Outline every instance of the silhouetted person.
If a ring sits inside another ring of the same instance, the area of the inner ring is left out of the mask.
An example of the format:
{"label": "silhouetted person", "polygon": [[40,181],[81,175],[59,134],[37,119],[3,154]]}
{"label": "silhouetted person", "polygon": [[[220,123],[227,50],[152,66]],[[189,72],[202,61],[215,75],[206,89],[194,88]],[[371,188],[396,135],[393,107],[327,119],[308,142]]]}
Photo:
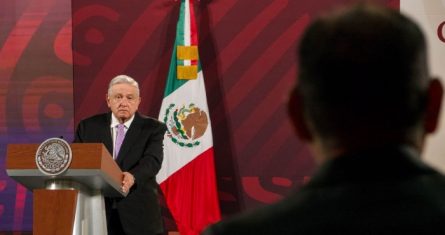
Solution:
{"label": "silhouetted person", "polygon": [[419,157],[427,134],[433,132],[437,125],[443,90],[439,80],[431,78],[427,66],[425,38],[417,25],[397,11],[370,5],[362,4],[320,17],[309,26],[302,38],[298,53],[299,57],[299,68],[298,83],[290,95],[288,106],[290,116],[298,136],[311,147],[319,167],[309,183],[298,192],[275,204],[221,222],[207,229],[204,234],[400,234],[445,234],[445,177],[422,162]]}

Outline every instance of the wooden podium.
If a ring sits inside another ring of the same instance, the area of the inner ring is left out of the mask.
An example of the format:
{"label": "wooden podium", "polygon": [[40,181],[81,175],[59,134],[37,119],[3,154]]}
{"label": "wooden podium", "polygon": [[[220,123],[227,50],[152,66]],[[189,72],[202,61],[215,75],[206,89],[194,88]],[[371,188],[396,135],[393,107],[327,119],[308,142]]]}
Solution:
{"label": "wooden podium", "polygon": [[9,144],[7,149],[6,168],[7,174],[12,178],[23,185],[28,189],[33,191],[33,235],[60,235],[85,234],[98,235],[107,234],[104,201],[103,196],[116,197],[127,196],[121,190],[122,172],[103,144],[81,143],[70,145],[72,152],[72,160],[68,170],[57,176],[45,175],[37,167],[35,157],[39,144]]}

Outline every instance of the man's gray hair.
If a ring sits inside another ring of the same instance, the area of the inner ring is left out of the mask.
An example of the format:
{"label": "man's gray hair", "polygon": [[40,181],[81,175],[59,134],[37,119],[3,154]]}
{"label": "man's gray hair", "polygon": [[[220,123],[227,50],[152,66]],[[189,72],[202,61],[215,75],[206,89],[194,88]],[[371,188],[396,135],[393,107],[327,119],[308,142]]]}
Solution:
{"label": "man's gray hair", "polygon": [[111,88],[113,85],[120,84],[124,84],[122,83],[128,84],[137,88],[137,96],[139,96],[140,90],[139,92],[139,87],[138,82],[129,76],[125,75],[119,75],[115,77],[110,81],[108,89],[108,94],[110,97],[111,93]]}

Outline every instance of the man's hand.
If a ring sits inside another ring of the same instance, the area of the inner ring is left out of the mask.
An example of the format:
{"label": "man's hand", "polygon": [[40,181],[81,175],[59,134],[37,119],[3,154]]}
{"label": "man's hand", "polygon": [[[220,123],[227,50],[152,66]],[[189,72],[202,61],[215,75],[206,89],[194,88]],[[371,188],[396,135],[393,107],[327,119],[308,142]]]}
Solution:
{"label": "man's hand", "polygon": [[123,172],[122,190],[125,193],[129,192],[130,188],[134,185],[135,181],[135,179],[133,175],[131,173],[127,172]]}

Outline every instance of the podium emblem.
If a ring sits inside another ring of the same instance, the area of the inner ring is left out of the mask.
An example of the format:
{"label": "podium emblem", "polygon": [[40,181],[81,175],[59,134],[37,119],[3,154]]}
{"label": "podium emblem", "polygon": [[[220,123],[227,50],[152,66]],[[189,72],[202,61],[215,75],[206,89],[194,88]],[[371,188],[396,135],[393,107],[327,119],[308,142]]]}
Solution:
{"label": "podium emblem", "polygon": [[58,138],[49,138],[40,144],[37,150],[35,158],[37,166],[42,173],[46,175],[51,175],[53,176],[61,174],[68,169],[72,159],[72,151],[69,145],[65,140]]}

